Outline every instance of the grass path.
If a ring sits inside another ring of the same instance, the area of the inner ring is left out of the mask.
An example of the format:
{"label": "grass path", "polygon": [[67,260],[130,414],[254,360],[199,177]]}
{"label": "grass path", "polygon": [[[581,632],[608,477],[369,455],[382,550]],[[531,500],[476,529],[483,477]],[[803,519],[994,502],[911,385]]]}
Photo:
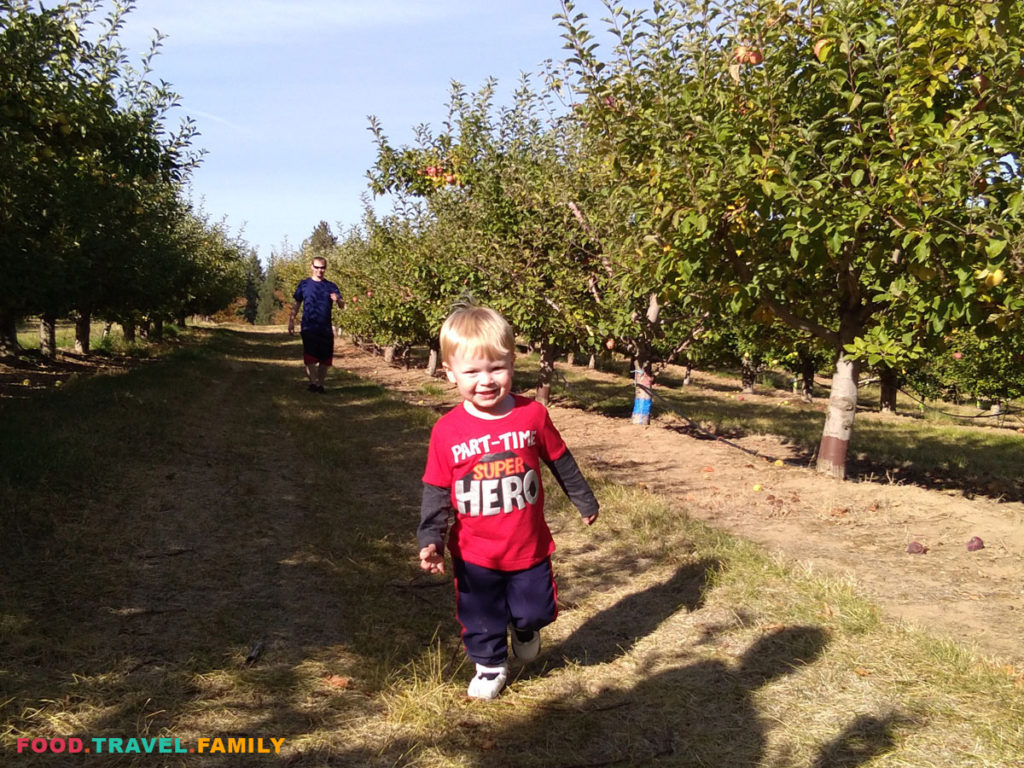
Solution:
{"label": "grass path", "polygon": [[[379,401],[380,389],[337,375],[330,399],[304,392],[295,347],[276,338],[234,335],[216,340],[213,351],[184,366],[154,368],[116,382],[89,382],[92,413],[86,436],[74,416],[56,415],[52,446],[83,439],[108,456],[71,486],[84,485],[69,497],[60,492],[24,515],[47,515],[48,534],[6,555],[3,690],[13,697],[2,714],[28,736],[64,729],[87,735],[142,736],[170,732],[186,741],[211,734],[285,736],[291,743],[310,726],[307,704],[321,695],[346,710],[352,700],[356,713],[368,706],[366,697],[339,696],[312,684],[330,675],[353,676],[352,664],[383,669],[396,645],[367,619],[390,608],[400,615],[385,584],[409,574],[390,573],[375,552],[392,535],[407,536],[417,514],[413,483],[395,483],[395,478],[412,477],[423,451],[414,438],[408,447],[407,466],[393,464],[397,452],[372,444],[377,432],[362,425],[386,421],[393,404]],[[26,688],[42,706],[14,709]],[[260,652],[255,664],[244,664],[254,647]],[[265,684],[287,696],[260,694]],[[365,515],[367,504],[379,507],[379,515]],[[368,596],[378,603],[366,612]]]}
{"label": "grass path", "polygon": [[[467,702],[449,581],[420,575],[412,558],[422,463],[434,411],[390,397],[377,386],[333,370],[324,397],[304,391],[296,341],[275,333],[215,331],[204,346],[126,376],[87,381],[32,403],[0,408],[7,433],[1,440],[0,765],[167,766],[522,766],[570,768],[642,764],[664,766],[1011,766],[1024,754],[1024,693],[1006,673],[979,665],[954,647],[883,625],[872,608],[843,586],[793,572],[748,546],[693,523],[654,496],[597,480],[604,516],[596,528],[585,530],[557,492],[550,493],[562,614],[545,635],[546,650],[535,665],[514,668],[511,688],[497,702]],[[173,737],[192,747],[203,737],[285,739],[283,755],[17,755],[17,737]]]}

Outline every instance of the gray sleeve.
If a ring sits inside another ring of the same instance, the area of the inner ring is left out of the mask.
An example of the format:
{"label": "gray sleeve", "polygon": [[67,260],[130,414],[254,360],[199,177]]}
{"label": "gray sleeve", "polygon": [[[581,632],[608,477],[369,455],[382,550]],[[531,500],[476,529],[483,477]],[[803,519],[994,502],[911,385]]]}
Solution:
{"label": "gray sleeve", "polygon": [[421,503],[420,522],[417,535],[419,546],[424,547],[431,543],[437,544],[438,552],[442,549],[448,525],[448,519],[451,508],[451,489],[424,483]]}
{"label": "gray sleeve", "polygon": [[560,458],[547,464],[559,485],[579,511],[582,517],[589,517],[597,513],[599,509],[599,504],[570,451],[566,450]]}

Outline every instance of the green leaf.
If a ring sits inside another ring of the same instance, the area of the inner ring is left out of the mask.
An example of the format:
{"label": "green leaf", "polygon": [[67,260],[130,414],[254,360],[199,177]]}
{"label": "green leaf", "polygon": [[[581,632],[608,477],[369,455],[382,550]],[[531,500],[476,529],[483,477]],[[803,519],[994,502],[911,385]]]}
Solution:
{"label": "green leaf", "polygon": [[1005,249],[1007,245],[1007,241],[993,238],[989,240],[986,246],[986,254],[990,260],[995,260]]}

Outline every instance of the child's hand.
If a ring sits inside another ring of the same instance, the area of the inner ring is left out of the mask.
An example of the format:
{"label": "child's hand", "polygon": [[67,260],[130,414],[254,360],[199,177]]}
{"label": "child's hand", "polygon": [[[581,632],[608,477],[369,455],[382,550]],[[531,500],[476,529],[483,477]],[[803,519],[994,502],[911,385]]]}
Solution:
{"label": "child's hand", "polygon": [[421,549],[419,555],[421,569],[425,570],[431,573],[444,573],[444,559],[442,554],[438,553],[436,544],[431,543]]}
{"label": "child's hand", "polygon": [[593,525],[596,521],[598,517],[599,513],[596,512],[592,515],[587,517],[583,517],[583,521],[589,526]]}

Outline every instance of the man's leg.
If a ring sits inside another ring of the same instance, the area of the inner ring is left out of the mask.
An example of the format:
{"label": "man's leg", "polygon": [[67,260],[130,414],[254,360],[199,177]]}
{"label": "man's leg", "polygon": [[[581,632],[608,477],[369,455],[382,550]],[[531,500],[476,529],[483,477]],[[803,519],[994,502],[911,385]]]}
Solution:
{"label": "man's leg", "polygon": [[329,363],[319,362],[317,365],[317,372],[316,370],[317,379],[315,383],[322,388],[323,387],[327,371],[330,366]]}
{"label": "man's leg", "polygon": [[318,385],[317,375],[318,363],[314,362],[305,362],[305,369],[310,386],[311,389]]}

